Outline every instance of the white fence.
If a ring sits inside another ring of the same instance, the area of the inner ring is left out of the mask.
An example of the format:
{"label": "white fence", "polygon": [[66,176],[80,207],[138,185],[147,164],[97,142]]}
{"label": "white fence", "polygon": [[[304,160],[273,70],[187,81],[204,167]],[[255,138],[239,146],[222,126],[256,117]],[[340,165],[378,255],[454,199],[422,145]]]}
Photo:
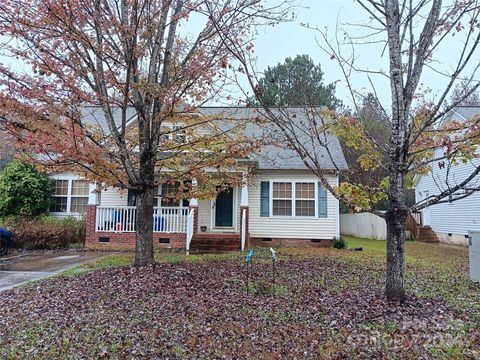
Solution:
{"label": "white fence", "polygon": [[368,238],[380,240],[386,240],[387,236],[386,223],[384,219],[376,215],[369,213],[357,213],[353,214],[340,214],[340,231],[342,235],[349,235],[364,238]]}
{"label": "white fence", "polygon": [[[136,232],[136,207],[124,206],[126,207],[97,207],[96,216],[96,232]],[[155,207],[153,218],[153,231],[167,233],[186,233],[187,227],[188,207]]]}

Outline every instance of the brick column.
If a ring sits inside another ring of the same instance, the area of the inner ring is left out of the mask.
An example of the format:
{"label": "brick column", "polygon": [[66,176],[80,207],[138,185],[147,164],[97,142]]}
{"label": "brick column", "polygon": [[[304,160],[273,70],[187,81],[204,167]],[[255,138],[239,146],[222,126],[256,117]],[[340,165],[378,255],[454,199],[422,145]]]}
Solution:
{"label": "brick column", "polygon": [[199,227],[199,206],[197,205],[190,205],[189,208],[189,214],[191,209],[195,210],[194,211],[194,217],[193,230],[193,234],[198,233]]}
{"label": "brick column", "polygon": [[86,222],[86,227],[85,231],[86,235],[85,242],[85,246],[88,247],[90,245],[95,245],[96,243],[96,212],[97,206],[95,205],[88,205],[87,207]]}

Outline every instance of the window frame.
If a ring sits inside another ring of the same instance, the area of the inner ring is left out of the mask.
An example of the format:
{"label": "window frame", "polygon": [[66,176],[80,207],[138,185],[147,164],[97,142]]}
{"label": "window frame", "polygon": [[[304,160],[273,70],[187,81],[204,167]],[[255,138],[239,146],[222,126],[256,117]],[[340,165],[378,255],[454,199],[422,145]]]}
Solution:
{"label": "window frame", "polygon": [[190,138],[190,137],[187,133],[187,124],[172,123],[168,122],[168,123],[161,124],[164,128],[169,130],[167,134],[161,135],[164,136],[166,140],[178,142],[180,144],[185,144],[189,142]]}
{"label": "window frame", "polygon": [[[58,195],[52,194],[52,198],[67,198],[66,211],[62,212],[56,211],[49,211],[50,214],[59,216],[64,215],[73,215],[78,216],[87,214],[85,212],[76,212],[71,211],[72,207],[72,198],[87,198],[87,207],[88,205],[88,201],[90,194],[90,184],[87,179],[79,178],[75,178],[63,176],[57,177],[52,177],[52,180],[56,182],[59,181],[67,181],[67,195]],[[85,181],[88,185],[88,191],[87,195],[72,195],[73,185],[73,181]]]}
{"label": "window frame", "polygon": [[[296,217],[314,218],[312,217],[318,218],[318,213],[317,215],[318,207],[318,195],[316,187],[315,182],[296,181],[294,185],[293,191],[295,192],[295,199],[294,203],[295,209],[295,215],[297,211],[297,201],[313,201],[314,211],[313,215],[296,215]],[[311,198],[297,197],[296,193],[297,191],[296,186],[297,188],[297,184],[313,184],[313,192],[314,190],[313,198]]]}
{"label": "window frame", "polygon": [[[170,198],[172,197],[164,196],[163,193],[163,186],[166,185],[172,185],[170,184],[163,183],[158,186],[158,193],[156,197],[155,195],[155,202],[156,206],[154,207],[163,208],[187,208],[189,207],[190,199],[186,199],[186,198],[178,200],[176,205],[168,206],[164,205],[163,200],[163,198]],[[180,182],[175,182],[178,183],[178,187],[180,187]]]}
{"label": "window frame", "polygon": [[[290,218],[313,219],[318,219],[318,181],[310,179],[301,179],[297,180],[287,179],[270,179],[269,200],[269,218]],[[291,199],[276,198],[275,200],[290,200],[292,207],[292,215],[273,215],[273,187],[274,183],[292,183],[292,193]],[[314,184],[314,198],[310,199],[298,198],[298,200],[314,200],[314,216],[297,215],[296,212],[296,183],[305,183]]]}

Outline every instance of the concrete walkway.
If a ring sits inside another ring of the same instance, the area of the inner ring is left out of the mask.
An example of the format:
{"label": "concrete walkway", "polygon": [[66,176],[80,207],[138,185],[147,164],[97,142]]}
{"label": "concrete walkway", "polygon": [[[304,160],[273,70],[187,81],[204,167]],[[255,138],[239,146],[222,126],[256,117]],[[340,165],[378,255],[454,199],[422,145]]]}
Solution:
{"label": "concrete walkway", "polygon": [[25,283],[31,281],[51,276],[78,265],[95,260],[111,254],[96,252],[59,252],[55,253],[22,254],[10,257],[0,258],[0,291],[8,289]]}

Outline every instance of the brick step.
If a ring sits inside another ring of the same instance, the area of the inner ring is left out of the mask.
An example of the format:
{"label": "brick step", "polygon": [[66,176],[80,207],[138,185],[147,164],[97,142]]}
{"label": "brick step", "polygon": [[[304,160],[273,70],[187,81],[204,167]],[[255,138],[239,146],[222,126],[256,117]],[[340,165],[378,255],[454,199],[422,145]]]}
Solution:
{"label": "brick step", "polygon": [[214,249],[208,249],[204,250],[198,249],[190,249],[190,254],[196,254],[200,255],[207,254],[221,254],[230,253],[240,250],[238,249],[232,250]]}
{"label": "brick step", "polygon": [[239,234],[219,233],[195,233],[194,235],[194,239],[239,239],[240,235]]}
{"label": "brick step", "polygon": [[190,247],[192,251],[201,252],[225,252],[236,251],[240,250],[240,235],[236,233],[196,233],[193,237]]}
{"label": "brick step", "polygon": [[192,244],[207,245],[237,245],[240,243],[240,239],[217,239],[213,240],[209,239],[192,239]]}
{"label": "brick step", "polygon": [[190,249],[194,251],[236,251],[240,250],[240,246],[238,245],[222,245],[202,244],[198,244],[196,245],[192,243]]}

